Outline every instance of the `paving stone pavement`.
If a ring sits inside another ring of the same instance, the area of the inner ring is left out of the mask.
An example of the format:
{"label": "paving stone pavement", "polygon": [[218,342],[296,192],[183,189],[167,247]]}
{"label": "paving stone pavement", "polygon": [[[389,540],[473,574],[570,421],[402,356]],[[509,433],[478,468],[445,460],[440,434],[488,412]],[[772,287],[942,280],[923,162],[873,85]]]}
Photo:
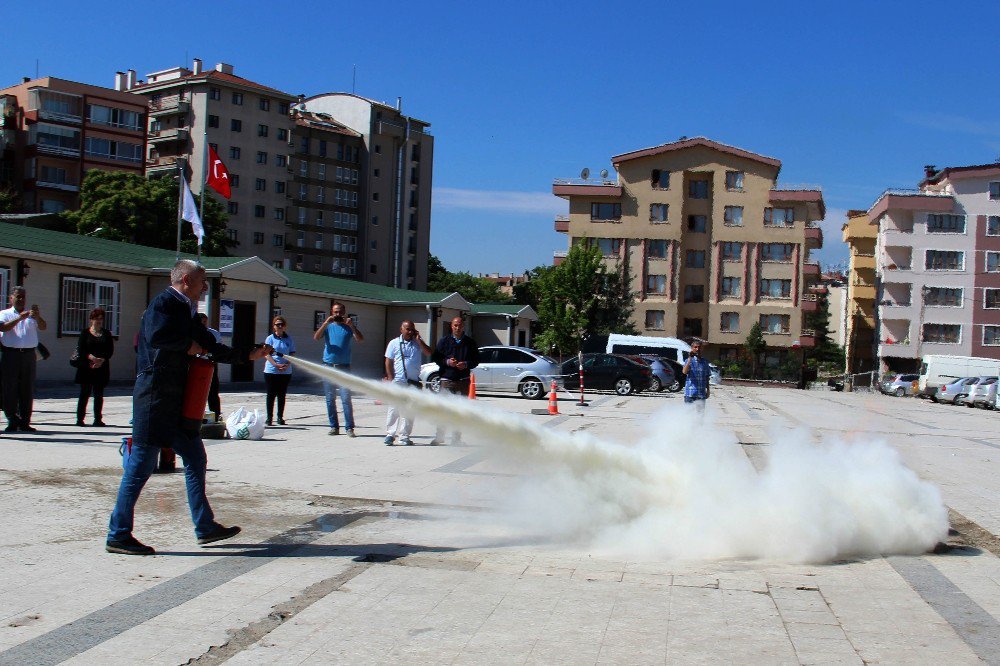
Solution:
{"label": "paving stone pavement", "polygon": [[[937,485],[954,514],[981,528],[979,541],[935,555],[878,557],[810,565],[755,560],[663,561],[616,559],[578,547],[514,539],[480,510],[496,503],[524,471],[477,445],[430,447],[433,425],[417,419],[414,447],[383,447],[385,408],[364,397],[354,398],[359,438],[327,437],[323,397],[309,394],[290,396],[287,427],[269,429],[264,441],[209,441],[209,495],[219,520],[244,526],[240,537],[211,548],[196,547],[184,498],[182,474],[153,476],[137,507],[136,535],[159,552],[149,559],[104,554],[102,542],[121,471],[118,446],[131,412],[127,396],[109,397],[104,412],[109,428],[75,428],[74,399],[56,396],[37,401],[37,435],[0,435],[0,507],[7,527],[0,535],[0,664],[213,664],[445,663],[490,664],[906,663],[1000,664],[1000,567],[996,554],[1000,520],[1000,417],[995,413],[876,395],[722,386],[713,393],[708,416],[734,433],[758,468],[775,430],[805,427],[815,436],[862,441],[877,436],[893,445],[910,468]],[[588,433],[629,446],[655,411],[679,401],[676,395],[595,396],[585,409],[563,395],[560,418],[529,414],[544,404],[506,396],[479,396],[480,405],[533,418],[557,430]],[[261,393],[224,393],[226,407],[263,405]]]}

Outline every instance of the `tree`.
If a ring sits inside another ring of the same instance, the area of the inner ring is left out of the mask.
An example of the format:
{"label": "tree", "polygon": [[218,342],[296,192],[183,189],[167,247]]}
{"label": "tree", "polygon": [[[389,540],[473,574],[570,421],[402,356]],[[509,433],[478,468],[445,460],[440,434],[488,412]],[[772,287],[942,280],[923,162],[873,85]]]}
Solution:
{"label": "tree", "polygon": [[804,324],[805,328],[814,330],[816,337],[816,344],[809,354],[809,360],[814,367],[824,366],[826,368],[844,368],[845,352],[843,348],[831,340],[829,333],[829,322],[830,318],[829,305],[829,298],[825,295],[819,295],[819,306],[818,311],[806,314]]}
{"label": "tree", "polygon": [[618,267],[609,270],[599,249],[579,242],[572,247],[560,265],[544,271],[529,283],[536,298],[541,333],[535,338],[539,347],[548,351],[558,350],[560,354],[575,353],[580,350],[584,338],[589,334],[634,333],[635,329],[630,320],[634,307],[634,294],[629,290],[627,272]]}
{"label": "tree", "polygon": [[466,272],[451,273],[447,270],[436,256],[430,255],[428,262],[428,290],[435,292],[457,292],[468,301],[474,303],[506,303],[510,301],[510,296],[502,292],[499,285],[489,280],[474,276]]}
{"label": "tree", "polygon": [[20,204],[20,194],[12,187],[0,187],[0,214],[7,214],[19,212]]}
{"label": "tree", "polygon": [[[91,170],[85,175],[81,188],[81,207],[75,211],[67,211],[62,214],[74,227],[78,233],[113,240],[173,250],[176,246],[178,199],[178,182],[172,178],[147,179],[136,174]],[[205,201],[202,223],[206,231],[201,254],[212,256],[226,256],[229,248],[238,244],[226,238],[227,214],[224,207],[211,195]],[[183,222],[181,251],[195,253],[197,244],[189,223]]]}
{"label": "tree", "polygon": [[752,379],[757,377],[758,356],[766,348],[766,344],[764,340],[762,328],[759,321],[753,324],[743,345],[746,352],[751,357],[752,371]]}

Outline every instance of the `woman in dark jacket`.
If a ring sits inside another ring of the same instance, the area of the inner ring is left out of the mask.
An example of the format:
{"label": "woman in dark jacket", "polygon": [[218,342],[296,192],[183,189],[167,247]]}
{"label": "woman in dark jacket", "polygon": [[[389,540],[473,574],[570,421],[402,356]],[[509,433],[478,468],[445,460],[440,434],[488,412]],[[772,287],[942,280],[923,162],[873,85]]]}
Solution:
{"label": "woman in dark jacket", "polygon": [[93,309],[89,316],[90,326],[81,333],[76,353],[77,367],[75,382],[80,385],[80,393],[77,408],[77,426],[86,426],[84,420],[87,409],[87,404],[92,391],[94,396],[94,426],[105,426],[102,420],[103,392],[109,381],[110,375],[109,360],[114,352],[114,342],[111,333],[104,327],[105,311],[99,307]]}

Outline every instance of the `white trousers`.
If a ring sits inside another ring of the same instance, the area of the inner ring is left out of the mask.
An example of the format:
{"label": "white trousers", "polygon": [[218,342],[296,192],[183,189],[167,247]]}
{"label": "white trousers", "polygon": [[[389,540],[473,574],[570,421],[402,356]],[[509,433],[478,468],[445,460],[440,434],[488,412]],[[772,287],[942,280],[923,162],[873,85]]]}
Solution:
{"label": "white trousers", "polygon": [[[387,421],[386,426],[387,436],[399,437],[401,439],[408,439],[413,431],[414,419],[408,415],[403,413],[394,405],[390,405],[388,409]],[[408,385],[404,382],[393,382],[398,386],[405,387]]]}

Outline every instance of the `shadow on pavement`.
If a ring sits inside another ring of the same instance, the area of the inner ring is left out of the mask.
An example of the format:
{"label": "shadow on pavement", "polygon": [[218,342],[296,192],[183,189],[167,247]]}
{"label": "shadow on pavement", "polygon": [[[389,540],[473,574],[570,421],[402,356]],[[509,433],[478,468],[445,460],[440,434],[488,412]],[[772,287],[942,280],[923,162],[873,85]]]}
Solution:
{"label": "shadow on pavement", "polygon": [[208,556],[249,557],[253,558],[260,557],[272,558],[281,557],[349,557],[358,562],[390,562],[417,553],[435,553],[454,552],[461,549],[452,547],[426,546],[410,544],[387,544],[383,543],[342,545],[330,544],[298,544],[294,543],[280,544],[269,543],[249,544],[230,543],[193,551],[157,551],[156,555],[201,557]]}

